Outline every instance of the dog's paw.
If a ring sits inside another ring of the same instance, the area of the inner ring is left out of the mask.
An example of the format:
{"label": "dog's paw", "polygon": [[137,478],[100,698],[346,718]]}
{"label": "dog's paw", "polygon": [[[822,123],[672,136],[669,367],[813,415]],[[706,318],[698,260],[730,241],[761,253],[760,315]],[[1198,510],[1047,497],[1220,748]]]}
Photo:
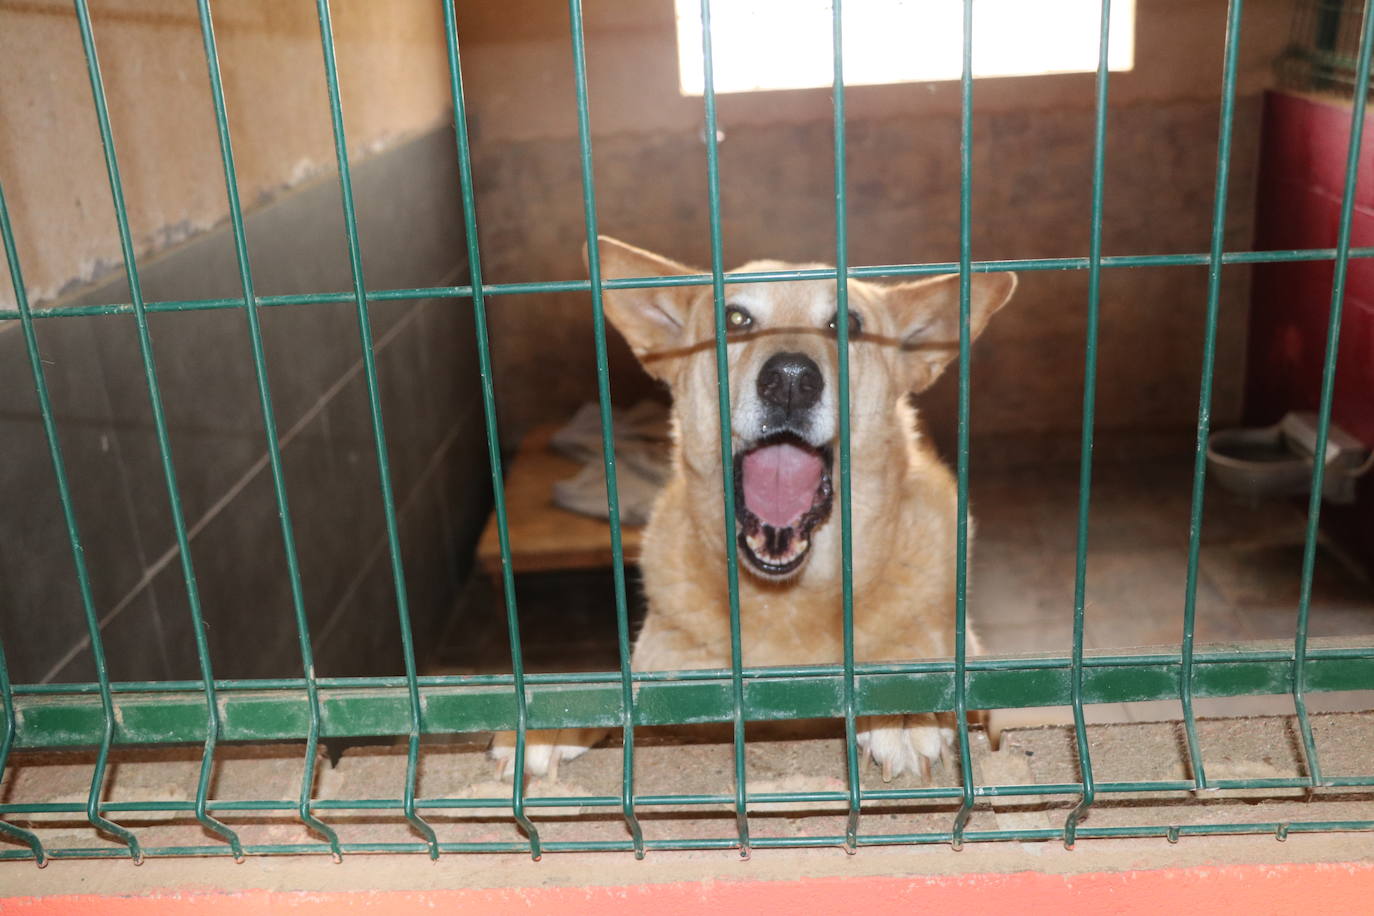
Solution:
{"label": "dog's paw", "polygon": [[[524,765],[525,774],[534,777],[546,777],[556,781],[560,763],[581,756],[608,733],[603,729],[558,729],[554,730],[532,730],[527,732]],[[494,735],[487,754],[497,763],[499,779],[514,779],[516,732],[499,732]]]}
{"label": "dog's paw", "polygon": [[933,714],[919,715],[866,717],[859,720],[858,742],[861,750],[882,768],[882,778],[886,782],[905,773],[915,773],[926,783],[930,782],[931,767],[935,762],[950,759],[954,729],[941,725]]}

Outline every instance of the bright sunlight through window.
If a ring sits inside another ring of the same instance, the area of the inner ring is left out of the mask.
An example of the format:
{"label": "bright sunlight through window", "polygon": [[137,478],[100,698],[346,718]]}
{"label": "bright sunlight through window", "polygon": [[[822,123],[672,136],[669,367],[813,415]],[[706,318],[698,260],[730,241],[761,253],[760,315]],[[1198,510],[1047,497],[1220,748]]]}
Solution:
{"label": "bright sunlight through window", "polygon": [[[717,0],[711,7],[715,90],[719,93],[823,87],[832,85],[832,16],[830,0]],[[845,84],[854,85],[953,80],[962,73],[962,3],[957,0],[851,0],[843,6]],[[1101,0],[975,0],[973,8],[973,71],[979,77],[1094,72],[1097,67]],[[703,94],[702,38],[699,0],[676,0],[681,93],[685,95]],[[1111,70],[1130,70],[1133,65],[1135,0],[1112,0],[1109,64]]]}

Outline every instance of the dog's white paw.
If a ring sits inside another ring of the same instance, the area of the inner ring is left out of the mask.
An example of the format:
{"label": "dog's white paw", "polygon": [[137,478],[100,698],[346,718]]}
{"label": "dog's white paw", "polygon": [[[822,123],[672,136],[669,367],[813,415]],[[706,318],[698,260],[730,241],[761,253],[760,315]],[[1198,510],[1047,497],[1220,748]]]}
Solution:
{"label": "dog's white paw", "polygon": [[862,751],[873,759],[882,769],[882,777],[885,782],[905,773],[915,773],[925,782],[930,782],[931,764],[950,758],[954,729],[940,725],[934,715],[921,715],[865,717],[859,720],[858,742]]}
{"label": "dog's white paw", "polygon": [[[580,757],[608,733],[603,729],[558,729],[554,730],[532,730],[527,732],[524,765],[525,774],[534,777],[546,777],[556,781],[560,763]],[[498,776],[503,779],[513,779],[515,766],[516,732],[499,732],[494,735],[487,754],[497,762]]]}

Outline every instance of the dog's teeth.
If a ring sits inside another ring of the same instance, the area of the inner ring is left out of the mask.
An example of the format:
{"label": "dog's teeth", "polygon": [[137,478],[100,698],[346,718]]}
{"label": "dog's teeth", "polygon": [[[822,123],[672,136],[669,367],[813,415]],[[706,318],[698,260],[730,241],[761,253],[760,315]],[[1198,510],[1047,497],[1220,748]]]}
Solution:
{"label": "dog's teeth", "polygon": [[793,527],[779,530],[764,524],[754,530],[742,532],[743,542],[755,556],[772,564],[785,565],[796,561],[810,549],[809,539],[800,533],[801,529]]}
{"label": "dog's teeth", "polygon": [[790,562],[805,553],[809,546],[809,541],[802,539],[792,541],[787,548],[779,557],[781,562]]}

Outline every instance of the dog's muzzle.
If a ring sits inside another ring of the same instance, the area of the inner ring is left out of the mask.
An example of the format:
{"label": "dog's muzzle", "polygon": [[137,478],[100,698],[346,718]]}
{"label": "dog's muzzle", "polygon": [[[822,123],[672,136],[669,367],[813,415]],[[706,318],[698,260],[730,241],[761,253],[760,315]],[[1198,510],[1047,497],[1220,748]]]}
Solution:
{"label": "dog's muzzle", "polygon": [[736,518],[740,551],[753,569],[766,577],[783,578],[798,570],[808,556],[813,532],[828,519],[833,502],[832,451],[828,445],[817,446],[808,441],[814,409],[820,403],[825,379],[813,360],[801,353],[783,352],[772,355],[761,368],[755,384],[763,412],[759,438],[735,454]]}

